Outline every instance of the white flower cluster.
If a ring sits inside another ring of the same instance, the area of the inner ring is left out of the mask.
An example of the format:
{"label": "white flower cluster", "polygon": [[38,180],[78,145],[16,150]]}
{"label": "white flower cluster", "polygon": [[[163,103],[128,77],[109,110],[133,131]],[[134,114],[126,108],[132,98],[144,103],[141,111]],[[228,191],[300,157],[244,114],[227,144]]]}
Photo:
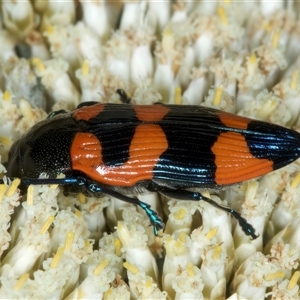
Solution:
{"label": "white flower cluster", "polygon": [[[125,89],[134,104],[151,104],[156,103],[202,105],[294,128],[300,128],[300,89],[299,78],[300,56],[300,40],[299,3],[295,1],[185,1],[134,1],[82,0],[76,1],[0,0],[0,154],[2,163],[7,161],[9,148],[22,134],[45,117],[50,111],[62,109],[71,110],[83,101],[120,102],[116,89]],[[140,200],[146,202],[164,218],[166,225],[165,231],[156,236],[144,212],[113,197],[64,196],[59,186],[30,186],[26,194],[18,191],[19,179],[11,181],[5,177],[5,168],[0,163],[0,173],[3,182],[0,186],[0,299],[264,299],[299,299],[300,219],[300,165],[297,161],[286,168],[224,191],[218,197],[207,192],[202,193],[218,203],[226,204],[239,211],[253,225],[259,237],[252,241],[228,214],[205,203],[168,199],[154,193],[140,196]]]}

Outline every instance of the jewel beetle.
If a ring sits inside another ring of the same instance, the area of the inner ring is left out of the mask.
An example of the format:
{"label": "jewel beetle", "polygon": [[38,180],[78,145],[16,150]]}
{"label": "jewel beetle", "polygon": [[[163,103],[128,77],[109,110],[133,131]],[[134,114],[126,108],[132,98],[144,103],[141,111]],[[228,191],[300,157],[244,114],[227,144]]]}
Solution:
{"label": "jewel beetle", "polygon": [[[147,204],[137,199],[136,194],[142,191],[155,191],[176,199],[198,201],[202,200],[226,211],[236,218],[245,233],[253,238],[257,237],[254,228],[235,210],[218,204],[201,194],[201,189],[219,189],[260,176],[289,164],[300,157],[300,133],[280,126],[238,116],[213,109],[199,106],[167,105],[159,103],[151,105],[132,105],[123,90],[117,90],[124,104],[105,104],[93,102],[81,103],[77,109],[72,112],[67,112],[63,110],[51,113],[48,118],[35,125],[20,139],[15,142],[10,151],[7,166],[7,177],[20,177],[23,185],[38,184],[62,184],[66,193],[82,193],[97,196],[107,194],[141,207],[145,210],[154,228],[155,234],[163,227],[163,221]],[[62,172],[66,178],[56,178]]]}

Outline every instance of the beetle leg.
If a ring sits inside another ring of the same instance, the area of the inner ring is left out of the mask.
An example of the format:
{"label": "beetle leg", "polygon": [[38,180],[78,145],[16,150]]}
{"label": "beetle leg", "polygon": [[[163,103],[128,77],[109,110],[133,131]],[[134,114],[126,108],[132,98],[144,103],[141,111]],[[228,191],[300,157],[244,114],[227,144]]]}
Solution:
{"label": "beetle leg", "polygon": [[164,228],[164,224],[162,219],[158,216],[157,212],[151,209],[149,205],[141,201],[137,198],[132,198],[127,196],[108,188],[102,186],[93,181],[89,183],[87,180],[87,189],[92,193],[96,195],[100,193],[103,193],[114,197],[126,202],[140,206],[145,212],[147,215],[154,230],[154,234],[157,235],[159,230]]}
{"label": "beetle leg", "polygon": [[124,104],[129,104],[131,102],[131,98],[129,97],[128,96],[126,92],[122,89],[117,89],[116,92],[120,97],[121,102]]}
{"label": "beetle leg", "polygon": [[259,236],[255,234],[255,230],[252,225],[248,223],[246,219],[242,217],[240,213],[234,210],[229,207],[221,205],[209,198],[204,196],[200,193],[181,189],[173,189],[165,186],[161,186],[153,182],[151,182],[147,188],[150,191],[156,191],[161,193],[169,197],[176,199],[183,200],[200,201],[202,200],[212,205],[217,208],[227,212],[231,214],[238,222],[245,234],[252,237],[252,239],[255,239]]}
{"label": "beetle leg", "polygon": [[157,236],[159,230],[164,228],[164,224],[162,219],[158,216],[157,212],[151,209],[149,205],[147,203],[143,202],[136,198],[132,198],[122,194],[109,189],[105,189],[101,190],[106,194],[117,198],[123,201],[140,206],[145,212],[147,215],[154,230],[154,234]]}

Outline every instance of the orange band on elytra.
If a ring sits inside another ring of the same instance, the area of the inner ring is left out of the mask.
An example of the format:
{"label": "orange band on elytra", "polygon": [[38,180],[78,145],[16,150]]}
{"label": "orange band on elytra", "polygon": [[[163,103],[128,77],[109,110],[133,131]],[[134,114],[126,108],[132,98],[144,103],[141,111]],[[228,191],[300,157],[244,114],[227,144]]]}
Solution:
{"label": "orange band on elytra", "polygon": [[91,178],[101,183],[116,186],[132,186],[142,180],[152,179],[153,175],[153,169],[158,161],[160,156],[168,147],[168,143],[165,134],[159,125],[153,124],[142,124],[137,126],[129,148],[129,158],[127,162],[121,165],[115,166],[108,166],[103,163],[102,154],[102,149],[101,144],[97,137],[89,133],[77,133],[71,147],[72,169],[81,171]]}
{"label": "orange band on elytra", "polygon": [[95,117],[100,113],[103,111],[105,104],[103,104],[99,103],[91,106],[86,106],[76,110],[73,113],[74,118],[77,120],[83,120],[87,121]]}
{"label": "orange band on elytra", "polygon": [[226,113],[227,112],[219,112],[218,115],[221,122],[225,125],[230,128],[243,129],[247,129],[248,125],[251,121],[252,120],[244,117],[243,117]]}
{"label": "orange band on elytra", "polygon": [[147,122],[156,122],[162,120],[164,116],[168,113],[170,109],[167,107],[162,105],[156,104],[152,105],[145,105],[147,106],[137,105],[133,106],[134,109],[136,113],[137,117],[140,121]]}
{"label": "orange band on elytra", "polygon": [[211,149],[215,156],[215,163],[216,167],[215,176],[215,182],[220,185],[227,185],[240,182],[261,176],[272,171],[273,171],[273,161],[266,159],[260,159],[255,157],[251,154],[245,138],[242,134],[231,132],[224,132],[221,133]]}

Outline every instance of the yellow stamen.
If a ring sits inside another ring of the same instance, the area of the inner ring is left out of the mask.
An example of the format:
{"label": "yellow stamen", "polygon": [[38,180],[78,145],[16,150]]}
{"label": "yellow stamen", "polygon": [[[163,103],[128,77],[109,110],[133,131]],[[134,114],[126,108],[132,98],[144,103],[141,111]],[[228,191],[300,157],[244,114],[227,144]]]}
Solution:
{"label": "yellow stamen", "polygon": [[217,245],[214,249],[213,256],[211,257],[215,260],[221,259],[220,258],[220,257],[222,249],[220,245]]}
{"label": "yellow stamen", "polygon": [[86,198],[84,194],[80,193],[78,195],[78,199],[81,204],[85,204],[86,202]]}
{"label": "yellow stamen", "polygon": [[130,239],[130,235],[129,231],[127,227],[124,223],[125,222],[118,221],[117,226],[117,228],[118,234],[122,241],[129,241]]}
{"label": "yellow stamen", "polygon": [[74,233],[70,231],[69,233],[68,231],[65,241],[65,246],[64,244],[65,249],[70,251],[71,249],[71,247],[73,243],[74,237]]}
{"label": "yellow stamen", "polygon": [[82,75],[87,76],[89,73],[89,60],[84,60],[82,64],[82,69],[81,67],[82,73]]}
{"label": "yellow stamen", "polygon": [[251,181],[249,181],[247,185],[246,193],[245,198],[245,202],[247,202],[249,203],[254,200],[257,194],[258,189],[259,185],[257,181],[255,180]]}
{"label": "yellow stamen", "polygon": [[248,182],[246,181],[244,182],[240,185],[239,190],[243,192],[246,192],[248,188]]}
{"label": "yellow stamen", "polygon": [[127,262],[124,262],[123,265],[123,267],[127,269],[129,271],[135,275],[139,272],[139,269],[136,267]]}
{"label": "yellow stamen", "polygon": [[206,234],[206,238],[209,240],[210,240],[215,236],[218,231],[219,227],[217,226],[213,228]]}
{"label": "yellow stamen", "polygon": [[180,241],[176,241],[174,246],[176,247],[174,248],[179,248],[179,250],[182,246],[182,242]]}
{"label": "yellow stamen", "polygon": [[291,185],[292,188],[297,188],[300,182],[300,173],[298,173],[296,177],[292,180]]}
{"label": "yellow stamen", "polygon": [[114,242],[115,248],[115,253],[117,256],[121,256],[121,250],[122,244],[120,239],[116,238],[115,238]]}
{"label": "yellow stamen", "polygon": [[164,53],[165,53],[168,57],[173,50],[174,46],[174,38],[173,33],[171,29],[167,28],[163,33],[162,45],[162,49]]}
{"label": "yellow stamen", "polygon": [[173,249],[171,250],[178,255],[185,255],[187,253],[187,249],[184,242],[182,242],[178,240],[179,241],[176,241]]}
{"label": "yellow stamen", "polygon": [[255,194],[258,189],[258,182],[256,181],[250,181],[248,182],[247,183],[247,193],[248,191],[252,191],[254,190],[255,192]]}
{"label": "yellow stamen", "polygon": [[272,29],[272,24],[269,22],[264,22],[263,24],[263,28],[266,32],[270,32]]}
{"label": "yellow stamen", "polygon": [[54,190],[60,185],[56,184],[51,184],[49,187],[50,189]]}
{"label": "yellow stamen", "polygon": [[175,90],[174,98],[174,102],[177,106],[178,105],[182,104],[181,89],[180,87],[176,87]]}
{"label": "yellow stamen", "polygon": [[6,101],[11,101],[11,95],[9,91],[7,90],[6,90],[3,95],[3,100]]}
{"label": "yellow stamen", "polygon": [[224,8],[220,6],[218,6],[217,13],[220,20],[223,25],[227,25],[228,23],[227,16],[226,12]]}
{"label": "yellow stamen", "polygon": [[294,288],[297,284],[298,280],[300,276],[300,272],[298,271],[296,271],[293,275],[288,284],[287,289],[287,290],[291,290],[294,289]]}
{"label": "yellow stamen", "polygon": [[280,35],[280,31],[278,30],[277,29],[274,33],[272,40],[272,46],[273,48],[277,48],[278,46]]}
{"label": "yellow stamen", "polygon": [[146,280],[145,285],[146,288],[151,288],[153,285],[152,277],[150,280],[150,278]]}
{"label": "yellow stamen", "polygon": [[179,236],[179,240],[183,243],[187,242],[186,241],[186,234],[183,232],[181,232]]}
{"label": "yellow stamen", "polygon": [[44,64],[43,64],[41,59],[36,57],[32,59],[32,62],[35,67],[40,71],[43,72],[41,71],[45,71],[45,69]]}
{"label": "yellow stamen", "polygon": [[194,277],[196,275],[193,264],[190,262],[189,264],[188,262],[187,268],[187,272],[189,277]]}
{"label": "yellow stamen", "polygon": [[88,251],[86,250],[90,249],[91,244],[90,243],[88,239],[86,239],[85,242],[84,246],[84,250]]}
{"label": "yellow stamen", "polygon": [[21,180],[19,178],[15,178],[12,182],[7,191],[6,194],[7,197],[11,197],[16,191],[16,190],[19,185]]}
{"label": "yellow stamen", "polygon": [[82,218],[82,215],[81,211],[77,210],[76,209],[75,214],[78,218]]}
{"label": "yellow stamen", "polygon": [[283,271],[276,271],[278,272],[270,273],[264,276],[265,280],[267,281],[271,281],[275,279],[282,278],[286,275],[285,274]]}
{"label": "yellow stamen", "polygon": [[213,106],[219,106],[221,102],[224,88],[223,85],[221,85],[216,89],[213,101]]}
{"label": "yellow stamen", "polygon": [[156,238],[159,239],[163,237],[163,233],[164,229],[160,229],[159,231],[158,229],[158,233]]}
{"label": "yellow stamen", "polygon": [[297,251],[296,248],[292,248],[294,247],[290,248],[287,255],[289,256],[293,256]]}
{"label": "yellow stamen", "polygon": [[258,118],[260,119],[264,119],[272,114],[275,109],[276,109],[277,105],[277,101],[274,99],[270,99],[270,100],[265,102],[261,108],[257,113]]}
{"label": "yellow stamen", "polygon": [[[82,290],[83,289],[79,287],[77,291],[76,299],[81,299],[85,297],[86,295],[86,293]],[[68,299],[67,297],[66,299]]]}
{"label": "yellow stamen", "polygon": [[104,298],[103,299],[105,300],[112,299],[113,292],[112,288],[109,288],[104,294]]}
{"label": "yellow stamen", "polygon": [[174,213],[174,215],[175,219],[180,220],[182,220],[185,216],[186,215],[186,211],[184,209],[180,209]]}
{"label": "yellow stamen", "polygon": [[27,280],[28,280],[29,276],[29,275],[30,274],[26,273],[22,275],[18,280],[14,287],[15,292],[16,291],[19,291],[24,285]]}
{"label": "yellow stamen", "polygon": [[297,88],[299,80],[299,72],[298,70],[294,70],[292,75],[290,87],[293,91],[294,90]]}
{"label": "yellow stamen", "polygon": [[95,276],[99,275],[100,272],[109,264],[109,260],[108,259],[104,259],[94,270],[93,273]]}
{"label": "yellow stamen", "polygon": [[29,205],[33,205],[33,200],[34,186],[32,185],[30,185],[27,190],[27,204]]}
{"label": "yellow stamen", "polygon": [[53,259],[50,267],[53,269],[57,268],[58,264],[60,261],[62,257],[64,252],[64,248],[63,247],[59,247],[57,250],[57,251]]}
{"label": "yellow stamen", "polygon": [[3,198],[5,194],[6,190],[6,185],[4,184],[0,184],[0,204],[3,200]]}
{"label": "yellow stamen", "polygon": [[0,140],[1,144],[9,146],[7,145],[9,145],[13,143],[11,139],[7,137],[3,136],[1,138],[0,136]]}
{"label": "yellow stamen", "polygon": [[168,236],[166,239],[166,243],[169,243],[173,241],[171,240],[173,240],[171,236]]}
{"label": "yellow stamen", "polygon": [[40,234],[45,234],[53,222],[54,220],[54,216],[49,216],[46,221],[42,227],[40,231]]}
{"label": "yellow stamen", "polygon": [[52,26],[48,26],[46,30],[48,34],[53,34],[54,32],[54,28]]}
{"label": "yellow stamen", "polygon": [[257,67],[258,61],[257,63],[257,58],[254,52],[249,56],[251,57],[248,57],[247,66],[247,71],[249,75],[254,75],[257,71]]}
{"label": "yellow stamen", "polygon": [[248,61],[250,62],[248,63],[255,64],[257,63],[257,58],[254,52],[252,52],[250,56]]}

